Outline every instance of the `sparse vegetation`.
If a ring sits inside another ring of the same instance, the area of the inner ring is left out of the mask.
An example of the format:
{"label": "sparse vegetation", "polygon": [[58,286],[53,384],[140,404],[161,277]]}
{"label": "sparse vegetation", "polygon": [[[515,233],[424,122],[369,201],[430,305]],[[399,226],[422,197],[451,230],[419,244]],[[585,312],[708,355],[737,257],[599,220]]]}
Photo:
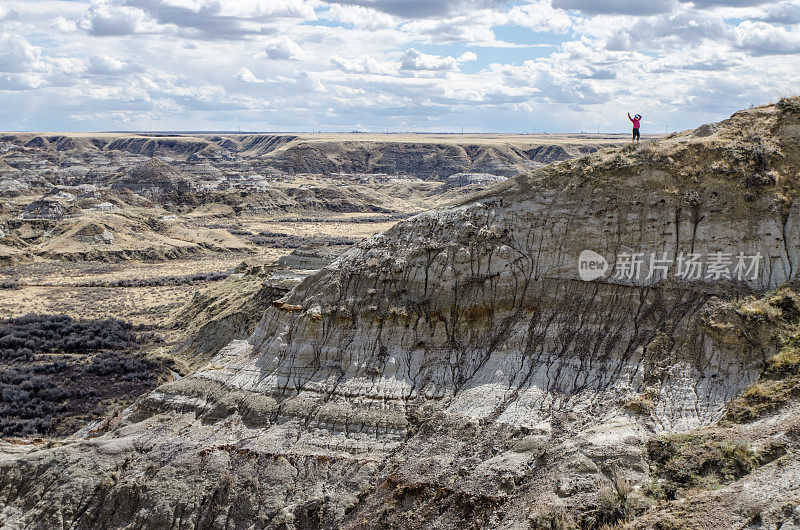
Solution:
{"label": "sparse vegetation", "polygon": [[144,279],[123,279],[111,281],[94,281],[79,285],[79,287],[154,287],[203,284],[222,280],[228,277],[231,272],[212,272]]}
{"label": "sparse vegetation", "polygon": [[24,285],[24,283],[17,279],[12,278],[0,280],[0,290],[4,290],[21,289]]}
{"label": "sparse vegetation", "polygon": [[285,233],[261,231],[250,240],[257,245],[275,248],[299,248],[309,246],[350,246],[357,242],[355,239],[344,236],[299,236]]}
{"label": "sparse vegetation", "polygon": [[623,409],[632,414],[642,416],[648,416],[655,408],[655,404],[649,395],[635,395],[624,401],[622,405]]}
{"label": "sparse vegetation", "polygon": [[611,484],[599,493],[600,502],[595,514],[595,526],[613,525],[624,521],[630,518],[633,513],[633,508],[630,502],[632,490],[632,488],[618,465],[611,468]]}
{"label": "sparse vegetation", "polygon": [[779,352],[770,359],[763,374],[729,405],[725,418],[728,421],[739,423],[751,422],[785,406],[793,399],[800,397],[800,300],[795,292],[788,290],[768,294],[761,299],[749,300],[742,303],[739,313],[751,317],[763,318],[780,329],[782,346]]}
{"label": "sparse vegetation", "polygon": [[759,454],[751,448],[747,440],[730,440],[711,434],[693,432],[663,436],[649,441],[647,445],[648,456],[653,468],[654,474],[664,480],[659,489],[663,490],[664,497],[668,500],[674,499],[679,490],[695,488],[714,488],[731,482],[747,474],[755,468],[759,462]]}
{"label": "sparse vegetation", "polygon": [[571,530],[578,527],[573,516],[567,509],[562,506],[550,506],[529,516],[530,527],[535,530]]}
{"label": "sparse vegetation", "polygon": [[790,97],[784,97],[780,98],[776,106],[784,112],[800,113],[800,96],[794,96]]}

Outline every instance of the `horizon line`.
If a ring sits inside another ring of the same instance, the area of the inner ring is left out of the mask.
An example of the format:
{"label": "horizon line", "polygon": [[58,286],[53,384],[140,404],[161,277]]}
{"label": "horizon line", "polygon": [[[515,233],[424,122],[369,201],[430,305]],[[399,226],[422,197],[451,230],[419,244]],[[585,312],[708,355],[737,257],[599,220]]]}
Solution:
{"label": "horizon line", "polygon": [[[311,132],[279,131],[241,131],[219,130],[163,130],[153,131],[131,130],[54,131],[19,130],[15,131],[0,131],[4,135],[21,134],[52,135],[89,134],[134,134],[146,136],[175,135],[221,134],[228,135],[253,135],[257,134],[272,135],[308,135],[331,134],[352,135],[356,134],[375,135],[449,135],[456,136],[479,135],[509,135],[526,136],[549,135],[609,135],[630,136],[630,132],[620,132],[600,131],[596,132],[586,131],[560,132],[533,132],[525,131],[517,132],[477,131],[471,132],[401,131],[384,132],[378,131],[315,131]],[[642,136],[664,136],[678,131],[642,133]]]}

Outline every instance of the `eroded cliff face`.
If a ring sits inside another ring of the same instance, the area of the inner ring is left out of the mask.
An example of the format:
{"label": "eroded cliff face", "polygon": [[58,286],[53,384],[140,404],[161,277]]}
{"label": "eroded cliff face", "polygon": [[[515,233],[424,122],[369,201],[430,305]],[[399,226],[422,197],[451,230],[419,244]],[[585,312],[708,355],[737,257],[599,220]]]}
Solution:
{"label": "eroded cliff face", "polygon": [[[195,374],[158,388],[118,418],[79,433],[78,439],[49,448],[25,448],[0,459],[0,521],[10,525],[52,527],[254,528],[383,527],[527,527],[542,524],[543,512],[559,508],[587,527],[602,525],[600,493],[624,476],[627,483],[640,484],[649,476],[646,443],[652,436],[713,425],[731,401],[760,374],[777,349],[776,335],[767,324],[731,310],[731,301],[786,284],[800,272],[798,210],[793,200],[800,168],[800,117],[773,106],[735,114],[730,120],[660,141],[583,157],[510,180],[462,206],[418,215],[364,242],[275,302],[248,341],[234,341]],[[615,279],[617,258],[629,252],[759,254],[765,257],[757,274],[743,282],[647,277]],[[613,268],[602,280],[582,281],[578,274],[577,256],[587,248],[607,257]]]}

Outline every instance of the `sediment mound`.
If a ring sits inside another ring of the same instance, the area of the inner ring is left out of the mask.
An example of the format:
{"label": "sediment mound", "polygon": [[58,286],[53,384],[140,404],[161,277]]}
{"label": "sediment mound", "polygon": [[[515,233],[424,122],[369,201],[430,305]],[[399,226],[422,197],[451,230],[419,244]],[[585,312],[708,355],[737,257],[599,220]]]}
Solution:
{"label": "sediment mound", "polygon": [[74,151],[82,154],[87,153],[97,152],[98,148],[91,138],[87,138],[66,136],[61,136],[59,137],[50,137],[49,141],[51,145],[55,145],[55,149],[58,151]]}
{"label": "sediment mound", "polygon": [[47,149],[51,148],[50,144],[47,139],[41,136],[35,136],[29,140],[25,143],[25,147],[34,148]]}
{"label": "sediment mound", "polygon": [[106,262],[115,262],[135,259],[162,260],[199,254],[205,251],[247,253],[254,249],[251,244],[225,230],[188,227],[178,222],[167,222],[127,215],[110,203],[101,203],[96,207],[83,211],[81,215],[65,215],[63,207],[55,211],[53,205],[60,204],[53,201],[38,201],[46,204],[24,213],[22,219],[14,220],[8,235],[21,243],[12,250],[18,259],[35,256],[68,261],[80,261],[95,260]]}
{"label": "sediment mound", "polygon": [[112,189],[126,189],[153,200],[161,200],[165,198],[173,198],[192,191],[193,187],[189,179],[170,165],[156,158],[152,158],[145,163],[132,168],[113,181],[111,185]]}
{"label": "sediment mound", "polygon": [[302,173],[325,174],[339,173],[362,174],[411,175],[420,178],[438,179],[457,173],[489,173],[509,177],[528,170],[532,167],[526,155],[512,146],[464,145],[441,143],[349,142],[345,141],[323,142],[298,141],[271,153],[263,160],[264,164],[287,173]]}
{"label": "sediment mound", "polygon": [[212,144],[201,138],[186,136],[170,136],[148,135],[146,136],[135,136],[113,139],[104,146],[104,150],[114,150],[154,157],[162,156],[177,157],[186,157],[205,149]]}
{"label": "sediment mound", "polygon": [[293,250],[291,253],[280,257],[277,261],[277,266],[303,270],[318,270],[330,264],[342,252],[325,247],[305,247]]}
{"label": "sediment mound", "polygon": [[223,148],[247,154],[251,156],[264,156],[280,148],[297,140],[297,136],[277,135],[244,135],[246,136],[236,137],[237,143],[230,138],[220,139],[218,144]]}
{"label": "sediment mound", "polygon": [[61,220],[75,213],[75,208],[67,207],[57,200],[49,198],[41,198],[30,203],[24,208],[21,217],[27,219]]}
{"label": "sediment mound", "polygon": [[507,180],[507,177],[506,177],[483,173],[457,173],[444,178],[443,180],[447,188],[451,188],[471,186],[481,188],[488,188],[495,184]]}
{"label": "sediment mound", "polygon": [[[0,462],[0,522],[20,526],[196,527],[327,528],[601,527],[648,511],[642,525],[665,527],[676,511],[696,509],[686,504],[669,504],[676,494],[673,468],[695,470],[691,459],[673,460],[658,448],[690,443],[687,455],[707,450],[696,474],[712,488],[741,480],[709,494],[721,511],[705,510],[692,527],[725,528],[784,522],[799,501],[798,481],[776,479],[781,468],[795,477],[797,432],[796,399],[787,397],[728,433],[764,436],[770,443],[739,449],[701,429],[720,429],[747,387],[769,373],[795,369],[780,337],[800,320],[796,294],[761,300],[762,294],[796,280],[800,270],[800,213],[795,199],[800,175],[800,116],[789,108],[770,106],[739,112],[706,134],[687,133],[556,164],[504,182],[459,207],[419,214],[356,246],[271,304],[247,341],[234,341],[194,374],[155,389],[119,418],[81,433],[84,438],[49,449],[18,449]],[[729,268],[730,278],[707,265],[740,253],[761,263],[741,276]],[[591,281],[579,275],[579,256],[588,249],[596,271],[607,261],[607,272]],[[704,261],[699,275],[685,275],[686,258],[697,253]],[[638,271],[631,267],[639,254],[647,255]]]}

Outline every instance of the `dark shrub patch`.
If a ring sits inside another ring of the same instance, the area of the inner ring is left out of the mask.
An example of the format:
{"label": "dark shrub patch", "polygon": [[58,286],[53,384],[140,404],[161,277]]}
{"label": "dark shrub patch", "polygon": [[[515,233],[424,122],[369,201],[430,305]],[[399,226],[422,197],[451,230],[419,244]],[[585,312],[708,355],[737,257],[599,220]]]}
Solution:
{"label": "dark shrub patch", "polygon": [[105,320],[77,321],[66,315],[27,315],[19,318],[0,321],[0,360],[13,359],[17,358],[32,359],[35,353],[84,353],[106,349],[126,349],[135,343],[136,339],[130,324],[117,320]]}
{"label": "dark shrub patch", "polygon": [[125,279],[109,282],[95,281],[79,285],[82,287],[121,287],[125,288],[134,287],[155,287],[202,284],[222,280],[229,276],[230,272],[209,272],[188,275],[143,279]]}
{"label": "dark shrub patch", "polygon": [[23,287],[25,283],[13,278],[9,278],[11,279],[6,279],[0,280],[0,289],[10,290],[19,289]]}
{"label": "dark shrub patch", "polygon": [[129,323],[117,320],[76,320],[64,315],[29,315],[19,318],[0,321],[0,436],[41,436],[70,434],[86,422],[103,415],[111,405],[124,405],[155,386],[166,372],[166,368],[158,362],[135,355],[132,350],[144,342],[156,342],[160,337],[151,331],[134,329]]}
{"label": "dark shrub patch", "polygon": [[349,246],[355,244],[357,241],[351,238],[342,236],[300,236],[276,232],[266,232],[262,231],[251,238],[252,242],[260,246],[275,248],[298,248],[310,246]]}

